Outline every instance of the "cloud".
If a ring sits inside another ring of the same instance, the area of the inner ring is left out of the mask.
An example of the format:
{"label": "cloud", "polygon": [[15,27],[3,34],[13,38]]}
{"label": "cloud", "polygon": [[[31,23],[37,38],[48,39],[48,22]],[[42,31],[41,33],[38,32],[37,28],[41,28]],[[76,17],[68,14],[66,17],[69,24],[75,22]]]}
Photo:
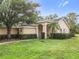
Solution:
{"label": "cloud", "polygon": [[39,0],[38,0],[32,0],[30,1],[39,2]]}
{"label": "cloud", "polygon": [[61,0],[58,6],[60,9],[60,7],[64,7],[69,4],[69,1],[68,0],[64,1],[66,0]]}
{"label": "cloud", "polygon": [[58,5],[59,9],[62,5],[62,3],[61,3]]}
{"label": "cloud", "polygon": [[65,1],[62,6],[63,7],[65,7],[68,3],[69,5],[69,1]]}

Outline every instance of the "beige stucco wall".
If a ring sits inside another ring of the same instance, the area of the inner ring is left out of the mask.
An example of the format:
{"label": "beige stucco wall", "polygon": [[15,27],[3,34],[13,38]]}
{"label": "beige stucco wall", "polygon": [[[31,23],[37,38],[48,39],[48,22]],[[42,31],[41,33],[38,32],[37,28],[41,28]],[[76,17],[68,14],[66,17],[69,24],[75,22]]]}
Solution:
{"label": "beige stucco wall", "polygon": [[22,34],[37,34],[36,29],[37,31],[36,27],[28,26],[24,26],[22,29]]}
{"label": "beige stucco wall", "polygon": [[[29,26],[22,26],[22,31],[19,32],[22,34],[37,34],[37,36],[39,36],[38,27],[39,26],[33,25],[35,26],[31,25],[27,25]],[[58,23],[62,30],[62,32],[59,30],[57,30],[57,33],[70,33],[70,31],[68,27],[63,20],[59,20],[59,22]],[[46,22],[41,22],[43,23],[38,23],[40,24],[44,27],[42,27],[42,32],[45,33],[45,37],[47,38],[47,34],[50,34],[51,32],[51,30],[46,28],[49,28],[46,26],[50,23]],[[0,28],[0,35],[7,34],[7,32],[6,28]],[[11,30],[11,34],[17,34],[17,32],[16,28],[12,28]]]}
{"label": "beige stucco wall", "polygon": [[47,31],[47,27],[48,23],[46,22],[42,22],[44,23],[40,23],[43,27],[43,31],[41,31],[45,33]]}
{"label": "beige stucco wall", "polygon": [[0,31],[0,35],[6,34],[7,32],[5,28],[1,28]]}
{"label": "beige stucco wall", "polygon": [[[0,28],[0,35],[8,34],[7,33],[7,29],[5,28]],[[17,34],[17,30],[15,29],[11,29],[11,34]]]}
{"label": "beige stucco wall", "polygon": [[15,29],[11,29],[11,34],[17,34],[17,30]]}
{"label": "beige stucco wall", "polygon": [[59,22],[58,23],[61,29],[60,31],[60,29],[56,31],[58,32],[56,33],[70,33],[70,31],[68,27],[64,21],[63,20],[59,20]]}
{"label": "beige stucco wall", "polygon": [[[22,31],[19,32],[22,34],[37,34],[37,30],[35,26],[23,26]],[[0,28],[0,35],[4,35],[7,34],[7,29],[5,28]],[[16,28],[12,28],[11,30],[11,34],[17,34],[17,29]]]}

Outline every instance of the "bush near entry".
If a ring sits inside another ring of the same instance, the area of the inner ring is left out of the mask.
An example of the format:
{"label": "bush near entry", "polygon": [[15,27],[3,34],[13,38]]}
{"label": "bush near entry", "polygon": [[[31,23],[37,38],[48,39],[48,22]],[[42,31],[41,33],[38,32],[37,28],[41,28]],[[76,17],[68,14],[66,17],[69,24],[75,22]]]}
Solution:
{"label": "bush near entry", "polygon": [[49,37],[50,39],[54,38],[55,39],[67,39],[75,36],[73,35],[75,34],[67,33],[51,33],[51,35]]}

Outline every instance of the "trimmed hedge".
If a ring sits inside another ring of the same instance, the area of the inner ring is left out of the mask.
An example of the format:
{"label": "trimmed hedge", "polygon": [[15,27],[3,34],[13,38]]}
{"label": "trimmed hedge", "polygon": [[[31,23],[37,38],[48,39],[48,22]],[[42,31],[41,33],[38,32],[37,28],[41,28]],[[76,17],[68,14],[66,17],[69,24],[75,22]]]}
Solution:
{"label": "trimmed hedge", "polygon": [[[51,35],[47,37],[51,38],[50,39],[54,38],[55,39],[65,39],[69,38],[74,37],[74,34],[61,33],[51,33]],[[37,35],[35,34],[28,34],[26,35],[11,35],[11,39],[33,39],[37,38]],[[0,35],[0,40],[2,40],[7,39],[7,35]],[[41,38],[39,39],[44,39],[44,37],[45,33],[41,33]]]}
{"label": "trimmed hedge", "polygon": [[21,38],[24,39],[33,39],[37,38],[37,35],[35,34],[29,34],[25,35],[21,35]]}
{"label": "trimmed hedge", "polygon": [[[26,35],[11,35],[11,39],[32,39],[37,38],[37,35],[35,34],[28,34]],[[0,35],[0,40],[7,39],[7,35]]]}
{"label": "trimmed hedge", "polygon": [[[0,35],[0,40],[7,39],[8,38],[7,35]],[[16,39],[20,37],[21,36],[15,35],[11,35],[11,39]]]}
{"label": "trimmed hedge", "polygon": [[52,34],[48,37],[51,39],[53,38],[56,39],[67,39],[75,36],[73,35],[75,34],[63,33],[50,33]]}

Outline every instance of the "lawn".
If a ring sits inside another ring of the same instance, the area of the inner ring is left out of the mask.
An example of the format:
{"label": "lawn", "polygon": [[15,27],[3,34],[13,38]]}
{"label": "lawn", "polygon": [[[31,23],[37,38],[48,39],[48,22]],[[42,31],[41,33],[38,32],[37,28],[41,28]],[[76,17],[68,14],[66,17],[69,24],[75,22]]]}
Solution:
{"label": "lawn", "polygon": [[0,45],[0,59],[79,59],[79,37],[75,37],[71,39],[59,40],[52,39],[51,41],[50,39],[44,40],[34,40],[24,41],[13,43],[8,44]]}

